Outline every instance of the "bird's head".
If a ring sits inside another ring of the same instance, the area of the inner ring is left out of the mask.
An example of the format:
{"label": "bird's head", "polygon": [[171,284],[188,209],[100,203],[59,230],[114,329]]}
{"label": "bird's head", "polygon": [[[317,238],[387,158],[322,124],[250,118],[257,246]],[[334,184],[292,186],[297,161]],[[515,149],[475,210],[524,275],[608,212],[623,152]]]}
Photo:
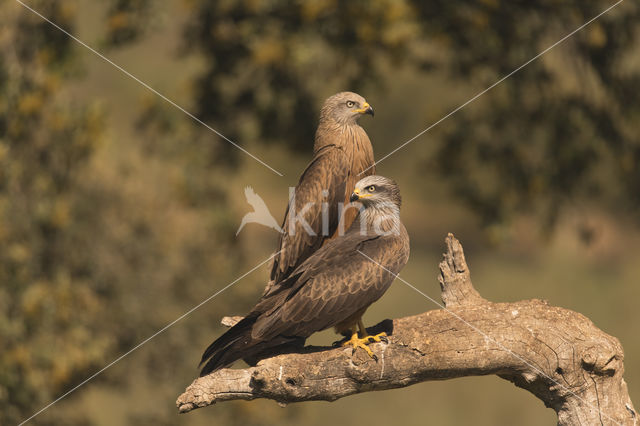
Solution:
{"label": "bird's head", "polygon": [[350,197],[351,202],[359,201],[365,208],[374,207],[379,207],[393,205],[399,209],[401,204],[401,198],[399,188],[395,181],[389,178],[377,175],[372,175],[364,178],[357,182],[353,191]]}
{"label": "bird's head", "polygon": [[353,92],[341,92],[332,96],[326,100],[321,110],[321,120],[331,120],[341,124],[354,124],[362,115],[367,114],[374,115],[373,109],[363,97]]}

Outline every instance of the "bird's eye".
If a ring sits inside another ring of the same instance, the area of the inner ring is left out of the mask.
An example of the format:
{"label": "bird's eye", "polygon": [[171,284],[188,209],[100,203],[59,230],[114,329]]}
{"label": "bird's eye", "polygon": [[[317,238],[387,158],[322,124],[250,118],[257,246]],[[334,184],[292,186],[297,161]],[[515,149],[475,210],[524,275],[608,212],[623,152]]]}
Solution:
{"label": "bird's eye", "polygon": [[355,104],[355,102],[351,101],[347,101],[346,103],[347,107],[352,108]]}
{"label": "bird's eye", "polygon": [[376,186],[374,185],[372,185],[367,188],[369,192],[375,192],[376,188]]}

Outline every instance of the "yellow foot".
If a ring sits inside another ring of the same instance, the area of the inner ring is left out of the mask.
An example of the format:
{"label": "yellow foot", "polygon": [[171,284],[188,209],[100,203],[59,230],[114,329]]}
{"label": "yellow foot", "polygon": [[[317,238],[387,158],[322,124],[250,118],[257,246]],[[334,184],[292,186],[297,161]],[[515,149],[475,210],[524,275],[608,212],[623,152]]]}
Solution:
{"label": "yellow foot", "polygon": [[378,359],[376,355],[375,355],[367,345],[373,343],[382,341],[386,343],[388,342],[386,333],[383,332],[376,335],[372,335],[366,336],[362,338],[358,338],[357,332],[353,334],[350,340],[345,341],[341,346],[347,346],[351,345],[353,347],[352,354],[356,351],[357,348],[361,348],[365,350],[370,357],[377,361]]}

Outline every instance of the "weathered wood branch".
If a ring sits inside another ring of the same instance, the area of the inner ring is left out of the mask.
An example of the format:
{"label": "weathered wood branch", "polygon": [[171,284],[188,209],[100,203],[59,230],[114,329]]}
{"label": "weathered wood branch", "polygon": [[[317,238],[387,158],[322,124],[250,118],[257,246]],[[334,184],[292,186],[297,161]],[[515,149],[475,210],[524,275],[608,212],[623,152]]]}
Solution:
{"label": "weathered wood branch", "polygon": [[623,376],[623,350],[618,340],[597,328],[589,319],[578,313],[562,308],[550,306],[545,301],[533,300],[511,303],[493,303],[483,299],[473,287],[461,245],[450,233],[446,240],[447,250],[440,265],[440,281],[445,309],[429,311],[415,316],[385,321],[371,328],[370,332],[387,331],[390,342],[370,345],[378,357],[377,363],[362,351],[351,354],[351,349],[306,347],[302,352],[281,355],[262,360],[257,366],[244,369],[224,369],[195,380],[177,400],[179,411],[183,413],[218,402],[240,399],[268,398],[283,403],[317,400],[332,401],[356,393],[402,387],[423,381],[495,374],[531,392],[556,412],[560,425],[609,424],[637,425],[638,416],[631,402]]}

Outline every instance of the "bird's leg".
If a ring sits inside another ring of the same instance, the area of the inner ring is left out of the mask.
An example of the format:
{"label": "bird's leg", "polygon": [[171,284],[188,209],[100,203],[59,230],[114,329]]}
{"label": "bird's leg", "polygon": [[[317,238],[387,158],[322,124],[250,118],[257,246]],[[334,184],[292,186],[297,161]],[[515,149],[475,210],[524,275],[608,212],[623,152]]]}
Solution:
{"label": "bird's leg", "polygon": [[[342,346],[347,346],[351,345],[353,348],[352,355],[357,348],[361,348],[365,350],[370,357],[377,361],[377,356],[373,352],[367,345],[376,342],[387,341],[386,336],[384,332],[374,336],[368,336],[363,323],[361,319],[359,319],[356,327],[355,323],[351,329],[351,338],[343,343],[342,342]],[[358,337],[357,327],[361,329],[360,330],[363,336],[362,339]]]}
{"label": "bird's leg", "polygon": [[379,342],[382,341],[386,343],[388,343],[387,335],[386,332],[382,332],[375,335],[368,335],[366,329],[362,320],[362,318],[360,318],[357,323],[360,330],[361,336],[362,334],[363,339],[367,339],[369,343]]}

